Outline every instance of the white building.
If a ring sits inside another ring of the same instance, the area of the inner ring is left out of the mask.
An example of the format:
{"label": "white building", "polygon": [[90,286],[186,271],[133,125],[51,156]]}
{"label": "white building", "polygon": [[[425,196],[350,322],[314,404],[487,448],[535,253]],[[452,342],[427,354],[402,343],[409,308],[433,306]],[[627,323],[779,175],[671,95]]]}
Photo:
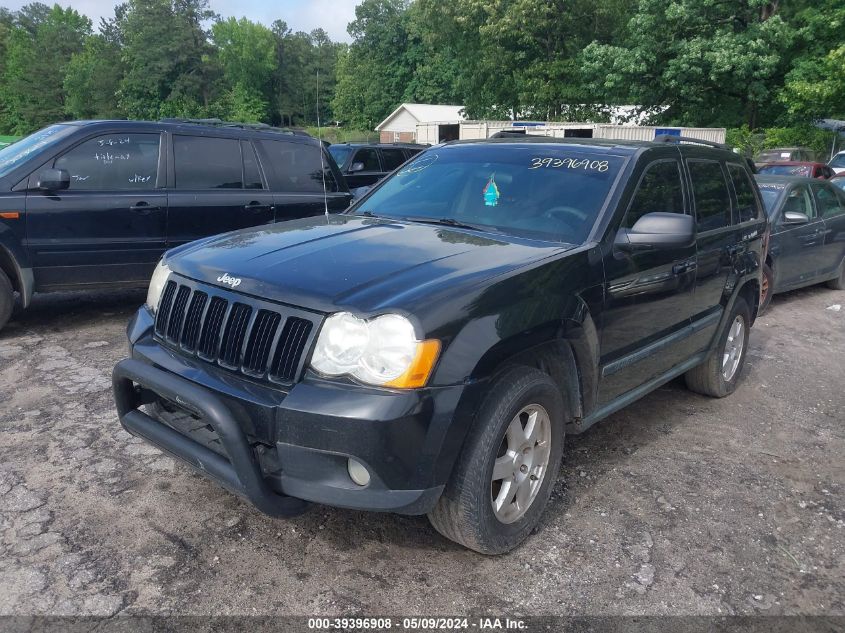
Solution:
{"label": "white building", "polygon": [[463,106],[455,105],[440,105],[403,103],[374,129],[380,134],[380,141],[384,143],[403,142],[417,142],[417,125],[439,122],[446,127],[441,131],[448,136],[455,135],[450,138],[445,138],[438,140],[458,140],[458,123],[464,119],[463,112]]}

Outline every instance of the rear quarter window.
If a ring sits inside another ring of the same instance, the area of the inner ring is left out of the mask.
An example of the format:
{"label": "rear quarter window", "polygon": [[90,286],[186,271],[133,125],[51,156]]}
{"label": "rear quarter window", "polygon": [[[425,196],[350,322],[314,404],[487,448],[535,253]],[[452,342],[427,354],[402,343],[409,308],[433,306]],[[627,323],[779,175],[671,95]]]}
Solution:
{"label": "rear quarter window", "polygon": [[337,186],[329,166],[328,157],[322,157],[320,147],[310,144],[281,141],[262,140],[261,143],[277,176],[279,182],[278,189],[283,192],[312,193],[323,193],[324,181],[326,191],[331,192],[337,191]]}
{"label": "rear quarter window", "polygon": [[745,222],[759,218],[759,209],[756,196],[754,190],[754,186],[747,172],[742,166],[733,164],[727,164],[728,171],[735,193],[737,205],[737,214],[736,221],[739,223]]}

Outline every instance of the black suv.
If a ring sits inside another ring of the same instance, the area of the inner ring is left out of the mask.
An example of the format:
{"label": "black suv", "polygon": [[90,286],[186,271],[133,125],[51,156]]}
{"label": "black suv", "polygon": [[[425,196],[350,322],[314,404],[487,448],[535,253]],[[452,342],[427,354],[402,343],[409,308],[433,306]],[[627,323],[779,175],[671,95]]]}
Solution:
{"label": "black suv", "polygon": [[165,250],[203,237],[245,227],[322,214],[347,208],[351,196],[333,160],[311,136],[256,126],[171,120],[159,122],[102,121],[64,123],[50,126],[0,151],[0,329],[11,315],[14,291],[19,292],[24,309],[35,292],[63,289],[146,285],[153,269]]}
{"label": "black suv", "polygon": [[115,398],[123,427],[182,459],[270,515],[285,516],[302,510],[304,500],[351,508],[429,515],[434,527],[447,537],[483,553],[502,553],[522,542],[537,524],[559,471],[565,431],[579,432],[681,374],[691,390],[719,398],[732,393],[741,374],[760,295],[762,240],[768,224],[746,162],[728,150],[685,144],[523,139],[452,143],[427,150],[381,183],[346,213],[208,239],[168,252],[152,278],[147,304],[138,311],[128,330],[132,358],[119,362],[114,371]]}
{"label": "black suv", "polygon": [[353,143],[331,144],[328,149],[339,167],[345,179],[350,190],[372,186],[410,158],[427,148],[423,145],[409,144],[375,144]]}

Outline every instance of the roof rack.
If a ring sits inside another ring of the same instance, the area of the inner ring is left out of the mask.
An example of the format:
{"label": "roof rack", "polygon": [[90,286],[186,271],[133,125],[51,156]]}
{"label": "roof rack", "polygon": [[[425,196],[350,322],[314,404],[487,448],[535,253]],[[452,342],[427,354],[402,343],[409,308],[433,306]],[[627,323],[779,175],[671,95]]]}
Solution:
{"label": "roof rack", "polygon": [[703,140],[691,137],[664,134],[655,136],[654,142],[671,143],[676,142],[678,143],[683,142],[703,145],[726,150],[732,151],[732,148],[726,144]]}
{"label": "roof rack", "polygon": [[273,132],[283,134],[303,136],[311,137],[306,131],[294,129],[274,127],[266,124],[260,123],[229,122],[216,118],[164,118],[159,121],[164,123],[202,125],[207,126]]}

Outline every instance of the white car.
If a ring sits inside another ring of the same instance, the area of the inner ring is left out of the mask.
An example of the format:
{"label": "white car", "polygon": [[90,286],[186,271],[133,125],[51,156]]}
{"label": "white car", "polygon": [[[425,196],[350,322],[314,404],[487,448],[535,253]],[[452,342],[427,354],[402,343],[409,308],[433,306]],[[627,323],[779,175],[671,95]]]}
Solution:
{"label": "white car", "polygon": [[832,158],[828,164],[829,167],[837,174],[845,172],[845,151],[841,151]]}

